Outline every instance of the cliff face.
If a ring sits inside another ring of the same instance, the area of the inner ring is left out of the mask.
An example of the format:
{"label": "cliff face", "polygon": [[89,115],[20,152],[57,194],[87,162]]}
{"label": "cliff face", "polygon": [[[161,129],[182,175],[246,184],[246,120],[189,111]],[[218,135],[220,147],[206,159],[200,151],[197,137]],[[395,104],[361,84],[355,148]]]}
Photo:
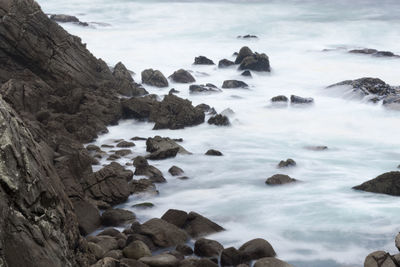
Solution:
{"label": "cliff face", "polygon": [[[112,73],[104,61],[93,56],[81,42],[80,38],[70,35],[61,27],[46,16],[34,0],[0,0],[0,149],[0,217],[0,266],[88,266],[91,255],[87,252],[85,242],[79,234],[87,234],[97,226],[98,215],[97,202],[85,190],[86,179],[92,174],[92,159],[81,143],[91,141],[110,124],[115,124],[121,116],[121,106],[118,94],[135,95],[145,92],[135,90],[137,86],[132,79],[120,74],[128,72],[122,64],[117,69],[122,73]],[[74,214],[93,214],[87,222]]]}

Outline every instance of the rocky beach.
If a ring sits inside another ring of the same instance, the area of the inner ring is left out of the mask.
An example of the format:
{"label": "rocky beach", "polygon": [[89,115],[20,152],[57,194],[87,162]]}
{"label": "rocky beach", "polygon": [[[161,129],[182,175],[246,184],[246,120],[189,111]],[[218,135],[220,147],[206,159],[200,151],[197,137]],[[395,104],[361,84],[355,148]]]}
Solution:
{"label": "rocky beach", "polygon": [[343,1],[327,4],[310,1],[288,1],[284,3],[260,1],[119,1],[0,0],[0,200],[0,266],[183,267],[216,267],[220,266],[255,267],[400,267],[400,169],[400,129],[397,125],[400,115],[400,80],[397,74],[400,51],[397,46],[400,4],[389,0],[380,5],[372,1],[348,4]]}

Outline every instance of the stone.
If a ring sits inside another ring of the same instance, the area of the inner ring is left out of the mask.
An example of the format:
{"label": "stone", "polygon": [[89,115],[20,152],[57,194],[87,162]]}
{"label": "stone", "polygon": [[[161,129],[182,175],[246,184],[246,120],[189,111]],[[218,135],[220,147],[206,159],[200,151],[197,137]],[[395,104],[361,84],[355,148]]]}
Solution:
{"label": "stone", "polygon": [[197,256],[204,257],[217,257],[217,259],[224,248],[218,241],[202,238],[200,238],[195,242],[194,247],[194,252]]}
{"label": "stone", "polygon": [[287,97],[283,95],[278,95],[280,96],[276,96],[271,98],[271,102],[288,102],[288,98]]}
{"label": "stone", "polygon": [[190,212],[188,215],[187,220],[184,226],[184,230],[192,237],[195,238],[200,237],[219,232],[224,231],[225,229],[219,225],[207,218],[199,214],[194,212]]}
{"label": "stone", "polygon": [[208,259],[207,259],[187,258],[186,259],[180,262],[179,267],[218,267],[218,264],[217,264],[212,261]]}
{"label": "stone", "polygon": [[290,176],[282,174],[275,174],[267,179],[265,183],[268,185],[278,185],[290,183],[296,182],[297,180],[290,177]]}
{"label": "stone", "polygon": [[122,148],[126,148],[135,146],[136,145],[132,142],[124,141],[120,142],[115,146]]}
{"label": "stone", "polygon": [[283,168],[292,167],[296,166],[296,162],[293,159],[289,158],[290,159],[280,161],[278,165],[278,168]]}
{"label": "stone", "polygon": [[243,88],[248,88],[248,86],[245,82],[237,80],[227,80],[223,82],[222,88],[228,89]]}
{"label": "stone", "polygon": [[123,254],[121,250],[112,250],[108,252],[104,255],[104,257],[108,257],[119,260],[119,259],[123,258]]}
{"label": "stone", "polygon": [[364,267],[394,267],[398,266],[393,262],[393,260],[390,254],[386,252],[382,251],[377,251],[370,253],[366,258],[364,262]]}
{"label": "stone", "polygon": [[142,83],[152,86],[163,88],[164,87],[168,87],[168,81],[165,77],[159,70],[147,69],[143,71],[142,71],[141,75],[142,79]]}
{"label": "stone", "polygon": [[253,55],[245,57],[241,62],[239,68],[239,70],[250,70],[257,71],[270,72],[271,69],[269,59],[267,55],[263,53],[262,54],[254,53]]}
{"label": "stone", "polygon": [[254,267],[295,267],[283,261],[276,258],[268,257],[257,260],[256,263],[255,261]]}
{"label": "stone", "polygon": [[104,211],[102,215],[101,216],[101,221],[104,226],[118,226],[126,224],[131,223],[136,219],[136,217],[134,213],[130,211],[122,209],[109,209],[105,211]]}
{"label": "stone", "polygon": [[132,205],[133,208],[142,209],[146,209],[151,208],[155,206],[153,203],[149,202],[142,202],[144,203],[140,203]]}
{"label": "stone", "polygon": [[207,120],[208,124],[210,124],[218,126],[229,126],[230,124],[229,118],[226,116],[221,114],[217,114],[217,115],[210,117],[208,121]]}
{"label": "stone", "polygon": [[227,59],[223,59],[219,61],[218,66],[220,68],[225,68],[235,65],[235,63],[234,62]]}
{"label": "stone", "polygon": [[189,91],[191,94],[204,93],[210,93],[221,92],[220,88],[219,90],[215,85],[209,84],[205,84],[207,85],[190,85],[189,90]]}
{"label": "stone", "polygon": [[119,265],[119,264],[118,260],[115,259],[110,257],[106,257],[98,261],[96,264],[90,266],[93,267],[118,267]]}
{"label": "stone", "polygon": [[143,242],[139,240],[136,240],[130,243],[130,244],[123,249],[123,255],[127,258],[133,259],[137,260],[143,257],[147,257],[152,255],[150,250],[147,245]]}
{"label": "stone", "polygon": [[50,19],[56,21],[56,22],[67,23],[72,23],[76,24],[80,26],[88,26],[90,25],[86,22],[81,22],[77,17],[69,15],[61,14],[52,14],[50,17]]}
{"label": "stone", "polygon": [[237,249],[233,247],[230,247],[223,250],[221,254],[221,266],[236,266],[243,262],[241,254]]}
{"label": "stone", "polygon": [[176,71],[170,76],[168,77],[171,79],[175,82],[178,83],[190,83],[195,82],[195,78],[187,71],[183,69],[180,69]]}
{"label": "stone", "polygon": [[178,144],[173,140],[169,138],[165,138],[158,136],[153,137],[155,138],[148,138],[146,142],[146,151],[151,153],[150,155],[146,156],[148,159],[156,160],[174,157],[179,153],[182,154],[191,154],[188,151]]}
{"label": "stone", "polygon": [[245,46],[241,48],[238,54],[234,63],[237,64],[241,64],[244,59],[249,56],[252,56],[253,54],[252,50],[249,47]]}
{"label": "stone", "polygon": [[121,102],[122,106],[122,110],[124,118],[129,119],[136,119],[141,121],[149,119],[151,113],[155,106],[159,105],[159,102],[151,95],[147,95],[143,97],[138,97],[127,99],[123,99]]}
{"label": "stone", "polygon": [[259,38],[255,35],[252,35],[248,34],[243,36],[239,36],[236,38],[247,39],[255,39]]}
{"label": "stone", "polygon": [[306,146],[305,148],[309,150],[316,151],[323,151],[328,149],[328,147],[327,146],[323,146],[320,145],[316,146]]}
{"label": "stone", "polygon": [[148,265],[141,262],[133,259],[123,258],[120,261],[121,265],[122,263],[121,267],[149,267]]}
{"label": "stone", "polygon": [[141,225],[141,234],[145,235],[150,237],[154,243],[156,245],[160,247],[169,247],[184,243],[188,240],[188,236],[184,231],[180,229],[176,226],[166,221],[161,219],[154,218]]}
{"label": "stone", "polygon": [[314,103],[314,99],[312,98],[304,98],[299,96],[293,95],[291,95],[290,99],[292,104],[310,104]]}
{"label": "stone", "polygon": [[175,267],[178,265],[179,261],[176,257],[170,254],[160,254],[158,255],[157,255],[149,257],[144,257],[140,259],[140,261],[150,266],[151,267]]}
{"label": "stone", "polygon": [[170,209],[160,218],[180,228],[182,228],[185,224],[188,218],[188,216],[187,212],[179,210],[174,209]]}
{"label": "stone", "polygon": [[193,254],[194,253],[193,249],[189,246],[185,244],[180,244],[176,246],[175,250],[181,253],[185,256],[189,256]]}
{"label": "stone", "polygon": [[242,76],[248,77],[252,77],[252,75],[250,71],[248,70],[246,70],[242,72],[241,75]]}
{"label": "stone", "polygon": [[99,235],[105,235],[115,237],[119,235],[120,233],[121,232],[116,229],[111,227],[110,227],[108,228],[107,228],[98,234]]}
{"label": "stone", "polygon": [[161,183],[166,182],[166,179],[163,177],[162,172],[155,167],[151,165],[149,165],[146,159],[147,158],[145,158],[141,156],[137,156],[134,160],[133,165],[134,165],[136,169],[135,170],[134,175],[140,175],[147,176],[150,180],[151,181],[157,183]]}
{"label": "stone", "polygon": [[204,56],[197,56],[199,57],[195,57],[194,64],[197,65],[214,65],[214,62],[206,57]]}
{"label": "stone", "polygon": [[395,240],[395,244],[396,248],[400,251],[400,232],[398,235],[397,233]]}
{"label": "stone", "polygon": [[400,172],[398,171],[391,171],[393,172],[388,172],[380,175],[373,179],[363,183],[363,184],[353,187],[353,189],[365,191],[367,192],[378,193],[386,194],[396,196],[400,196]]}
{"label": "stone", "polygon": [[242,254],[242,257],[247,261],[252,260],[256,260],[262,258],[269,257],[273,257],[277,256],[273,248],[270,244],[269,242],[264,239],[258,238],[257,238],[247,242],[240,247],[239,250]]}
{"label": "stone", "polygon": [[140,85],[134,82],[134,81],[130,72],[129,71],[122,62],[120,62],[115,65],[112,75],[116,79],[118,91],[121,95],[130,97],[135,96],[142,96],[148,94],[148,92]]}
{"label": "stone", "polygon": [[132,180],[129,184],[129,189],[132,195],[133,194],[144,194],[157,195],[158,193],[154,184],[150,179],[140,179],[138,180]]}
{"label": "stone", "polygon": [[212,156],[223,156],[223,155],[220,151],[213,149],[209,149],[205,154],[205,155]]}
{"label": "stone", "polygon": [[79,230],[82,235],[86,235],[91,233],[96,230],[100,226],[101,222],[100,217],[100,212],[98,208],[93,204],[87,200],[78,198],[72,198],[71,201],[73,205],[76,216],[77,214],[77,219],[79,223]]}
{"label": "stone", "polygon": [[172,176],[179,176],[185,173],[184,172],[181,168],[180,168],[176,166],[172,166],[168,171]]}
{"label": "stone", "polygon": [[91,242],[88,242],[88,250],[95,256],[97,260],[102,259],[105,253],[105,251],[100,246],[95,243]]}

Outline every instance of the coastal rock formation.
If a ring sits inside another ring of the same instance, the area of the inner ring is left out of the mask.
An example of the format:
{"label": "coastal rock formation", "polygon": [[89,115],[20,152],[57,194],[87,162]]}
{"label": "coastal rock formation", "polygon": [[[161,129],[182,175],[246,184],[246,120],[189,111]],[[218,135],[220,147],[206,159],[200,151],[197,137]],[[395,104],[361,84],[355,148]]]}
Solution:
{"label": "coastal rock formation", "polygon": [[229,118],[226,116],[221,114],[217,114],[217,115],[210,117],[208,121],[207,120],[208,124],[211,124],[219,126],[229,126],[230,124]]}
{"label": "coastal rock formation", "polygon": [[221,60],[220,60],[218,64],[218,68],[225,68],[235,65],[235,63],[234,62],[227,59],[223,59]]}
{"label": "coastal rock formation", "polygon": [[134,159],[133,165],[136,167],[134,175],[141,175],[146,176],[153,182],[157,183],[161,183],[166,182],[166,179],[163,177],[162,172],[155,167],[151,165],[149,165],[147,161],[144,157],[140,156],[139,156]]}
{"label": "coastal rock formation", "polygon": [[278,185],[290,183],[296,182],[297,180],[290,177],[290,176],[282,174],[275,174],[267,179],[265,183],[268,185]]}
{"label": "coastal rock formation", "polygon": [[171,157],[175,157],[178,153],[183,154],[189,154],[191,153],[178,144],[173,140],[169,138],[165,138],[158,136],[153,137],[155,138],[148,138],[146,142],[146,151],[151,153],[147,157],[148,159],[152,159],[154,160],[159,159],[163,159]]}
{"label": "coastal rock formation", "polygon": [[246,70],[261,71],[270,72],[270,64],[268,56],[264,53],[260,54],[256,52],[254,54],[251,49],[246,46],[241,48],[236,58],[235,63],[236,64],[240,64],[239,69],[240,70]]}
{"label": "coastal rock formation", "polygon": [[147,69],[143,71],[142,71],[141,75],[142,79],[142,83],[153,86],[162,88],[163,87],[168,87],[168,81],[165,77],[159,70]]}
{"label": "coastal rock formation", "polygon": [[171,79],[175,82],[178,83],[190,83],[195,82],[195,78],[187,71],[183,69],[180,69],[176,71],[171,75],[168,77]]}
{"label": "coastal rock formation", "polygon": [[56,22],[65,23],[73,23],[82,26],[88,26],[90,25],[86,22],[81,22],[77,17],[69,15],[61,14],[52,14],[50,17],[50,19],[56,21]]}
{"label": "coastal rock formation", "polygon": [[306,98],[294,95],[291,95],[290,99],[292,104],[310,104],[314,103],[314,99],[309,97],[310,98]]}
{"label": "coastal rock formation", "polygon": [[197,56],[199,57],[195,57],[194,64],[195,65],[214,65],[214,62],[206,57],[204,56]]}
{"label": "coastal rock formation", "polygon": [[189,90],[191,94],[198,93],[209,93],[218,92],[222,91],[215,86],[216,85],[210,84],[209,83],[205,85],[191,85],[189,88]]}
{"label": "coastal rock formation", "polygon": [[122,62],[120,62],[115,65],[112,75],[114,76],[119,90],[118,92],[122,95],[130,97],[133,96],[140,96],[148,94],[148,92],[140,85],[134,82],[134,81],[131,74]]}
{"label": "coastal rock formation", "polygon": [[363,184],[353,187],[353,189],[365,191],[375,193],[379,193],[391,195],[396,196],[400,196],[400,172],[398,171],[391,171],[393,172],[388,172],[380,175],[373,179],[363,183]]}
{"label": "coastal rock formation", "polygon": [[223,82],[222,88],[230,89],[237,88],[247,88],[248,86],[245,82],[237,80],[227,80]]}

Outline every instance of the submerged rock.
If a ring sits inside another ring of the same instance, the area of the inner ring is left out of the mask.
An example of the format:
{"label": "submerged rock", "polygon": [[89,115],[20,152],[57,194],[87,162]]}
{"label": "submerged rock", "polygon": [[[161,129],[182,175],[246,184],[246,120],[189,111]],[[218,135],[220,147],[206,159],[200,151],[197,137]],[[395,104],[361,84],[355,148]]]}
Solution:
{"label": "submerged rock", "polygon": [[285,161],[283,160],[279,162],[278,167],[279,168],[293,167],[296,166],[296,162],[292,159],[288,158],[290,159],[288,159]]}
{"label": "submerged rock", "polygon": [[222,91],[215,86],[216,85],[211,84],[208,84],[204,85],[191,85],[189,88],[189,90],[191,94],[196,93],[211,93],[220,92]]}
{"label": "submerged rock", "polygon": [[225,68],[235,65],[235,63],[234,62],[227,59],[223,59],[219,61],[218,66],[220,68]]}
{"label": "submerged rock", "polygon": [[168,77],[171,79],[175,82],[180,83],[190,83],[195,82],[195,78],[187,71],[183,69],[180,69],[176,71],[170,76]]}
{"label": "submerged rock", "polygon": [[268,185],[278,185],[290,183],[296,182],[297,180],[290,177],[291,176],[280,174],[276,174],[267,179],[265,183]]}
{"label": "submerged rock", "polygon": [[276,96],[271,98],[271,102],[288,102],[288,98],[287,97],[283,95],[278,95],[280,96]]}
{"label": "submerged rock", "polygon": [[168,81],[165,77],[159,70],[147,69],[141,72],[142,79],[142,83],[147,84],[153,86],[162,88],[163,87],[168,87]]}
{"label": "submerged rock", "polygon": [[179,176],[184,174],[184,171],[180,168],[176,166],[172,166],[168,171],[172,176]]}
{"label": "submerged rock", "polygon": [[239,67],[239,70],[248,70],[259,71],[270,72],[270,66],[269,59],[267,55],[263,53],[262,54],[254,53],[254,54],[243,59]]}
{"label": "submerged rock", "polygon": [[291,95],[290,99],[292,104],[310,104],[314,103],[314,99],[312,98],[306,98],[294,95]]}
{"label": "submerged rock", "polygon": [[214,116],[210,118],[209,117],[208,124],[211,124],[219,126],[229,126],[230,124],[229,118],[227,116],[220,114],[218,114]]}
{"label": "submerged rock", "polygon": [[400,196],[400,172],[398,171],[391,171],[393,172],[388,172],[380,175],[373,179],[363,183],[363,184],[353,187],[353,189],[354,189],[375,193],[379,193],[391,195],[396,196]]}
{"label": "submerged rock", "polygon": [[247,88],[248,86],[245,82],[237,80],[227,80],[223,82],[222,88],[230,89],[237,88]]}
{"label": "submerged rock", "polygon": [[350,53],[357,54],[364,54],[371,55],[379,57],[400,57],[392,52],[388,51],[379,51],[375,49],[365,48],[362,49],[355,49],[347,51]]}
{"label": "submerged rock", "polygon": [[51,16],[50,14],[50,19],[57,22],[66,23],[72,23],[76,24],[80,26],[88,26],[90,25],[86,22],[82,22],[76,17],[71,15],[59,14],[52,14]]}
{"label": "submerged rock", "polygon": [[222,152],[219,151],[214,149],[209,149],[205,154],[205,155],[214,156],[223,156]]}
{"label": "submerged rock", "polygon": [[194,64],[197,65],[214,65],[214,62],[206,57],[204,56],[197,56],[199,57],[195,57]]}

